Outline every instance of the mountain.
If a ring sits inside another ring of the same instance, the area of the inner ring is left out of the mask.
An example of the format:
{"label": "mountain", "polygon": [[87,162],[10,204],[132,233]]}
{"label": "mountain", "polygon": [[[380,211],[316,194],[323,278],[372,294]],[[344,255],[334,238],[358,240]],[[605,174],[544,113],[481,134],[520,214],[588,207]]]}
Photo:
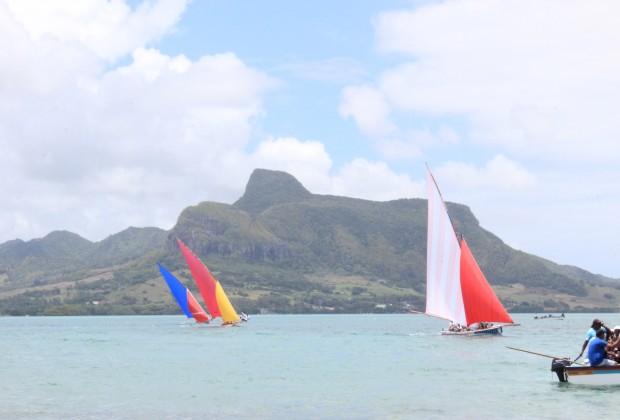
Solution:
{"label": "mountain", "polygon": [[[290,174],[257,168],[250,177],[243,196],[233,204],[203,202],[182,210],[175,226],[169,231],[153,228],[130,228],[95,244],[69,232],[52,232],[44,238],[26,242],[15,240],[0,245],[0,314],[38,314],[179,313],[156,269],[158,260],[175,273],[187,286],[196,291],[175,239],[180,238],[203,260],[222,283],[235,306],[246,312],[395,312],[424,309],[425,283],[427,203],[422,199],[404,199],[382,202],[311,193]],[[446,203],[457,230],[465,236],[482,269],[509,311],[541,312],[596,311],[617,311],[620,294],[617,280],[589,273],[576,267],[560,265],[510,248],[496,236],[481,227],[469,208],[455,203]]]}

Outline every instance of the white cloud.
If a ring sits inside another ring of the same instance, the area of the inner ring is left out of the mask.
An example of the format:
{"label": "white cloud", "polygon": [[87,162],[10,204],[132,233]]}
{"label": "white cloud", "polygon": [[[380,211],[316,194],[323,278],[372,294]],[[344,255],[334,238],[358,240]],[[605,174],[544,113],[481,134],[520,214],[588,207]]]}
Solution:
{"label": "white cloud", "polygon": [[338,172],[333,178],[333,183],[332,194],[381,201],[392,200],[402,198],[421,197],[425,196],[424,182],[413,182],[408,175],[394,173],[385,162],[370,162],[364,159],[358,158],[342,166]]}
{"label": "white cloud", "polygon": [[[239,164],[248,162],[244,151],[253,130],[252,121],[262,115],[262,93],[276,85],[272,79],[245,64],[232,53],[207,55],[193,62],[183,55],[170,57],[157,50],[140,46],[172,30],[186,2],[163,1],[143,4],[132,11],[120,1],[60,2],[19,2],[0,3],[0,39],[11,40],[0,52],[3,65],[0,71],[0,142],[3,152],[0,162],[0,174],[5,181],[0,185],[2,196],[16,198],[3,201],[6,210],[0,224],[4,239],[37,237],[56,229],[69,229],[93,240],[125,228],[129,225],[171,227],[182,208],[207,198],[233,201],[237,197],[248,177],[231,179],[229,173],[239,171]],[[106,69],[109,61],[131,52],[131,61],[122,67]]]}
{"label": "white cloud", "polygon": [[332,162],[322,143],[315,141],[301,141],[291,137],[267,139],[259,144],[255,152],[250,157],[252,167],[265,168],[284,171],[294,176],[309,190],[316,193],[323,192],[328,193],[330,188],[330,182],[328,174],[331,168]]}
{"label": "white cloud", "polygon": [[471,164],[450,161],[443,164],[433,172],[448,180],[447,181],[461,189],[470,190],[481,188],[488,188],[513,189],[532,188],[536,183],[535,176],[527,171],[518,163],[509,159],[502,155],[497,155],[487,162],[483,167],[479,168]]}
{"label": "white cloud", "polygon": [[360,130],[372,138],[384,138],[394,131],[395,127],[389,120],[390,107],[388,103],[384,100],[382,92],[369,86],[350,86],[343,89],[341,104],[339,110],[341,116],[354,118]]}
{"label": "white cloud", "polygon": [[313,193],[337,195],[381,201],[412,197],[422,197],[425,191],[423,182],[413,182],[408,175],[395,173],[385,162],[372,162],[365,159],[355,159],[338,168],[334,174],[330,175],[332,168],[332,161],[326,152],[323,144],[316,141],[307,141],[303,142],[294,138],[279,138],[263,141],[251,157],[252,166],[281,170],[293,175],[308,189]]}
{"label": "white cloud", "polygon": [[[146,45],[172,31],[187,2],[165,1],[143,3],[132,10],[122,1],[86,1],[80,2],[48,2],[16,1],[0,2],[0,39],[11,40],[0,52],[3,65],[0,71],[0,145],[4,149],[0,159],[0,173],[6,181],[0,185],[5,207],[0,223],[3,239],[39,237],[54,229],[70,229],[94,241],[132,225],[170,228],[183,208],[206,199],[231,203],[239,197],[253,167],[280,169],[295,175],[312,192],[333,193],[335,184],[330,176],[332,162],[322,143],[286,137],[263,140],[251,154],[246,151],[255,131],[255,122],[264,116],[263,94],[280,83],[244,63],[233,53],[205,55],[194,61],[184,55],[170,56]],[[366,177],[388,183],[366,193],[394,197],[398,179],[387,167],[370,164]],[[357,164],[359,174],[347,168],[338,178],[337,185],[363,183],[363,165]],[[122,66],[112,63],[123,57]]]}
{"label": "white cloud", "polygon": [[377,148],[383,157],[392,161],[401,159],[405,159],[407,160],[420,157],[422,153],[418,144],[419,142],[426,143],[432,141],[432,137],[426,132],[419,132],[412,135],[419,141],[389,140],[384,140],[377,143]]}
{"label": "white cloud", "polygon": [[459,133],[448,127],[442,126],[435,130],[429,128],[419,129],[412,129],[407,133],[402,135],[402,139],[381,139],[375,142],[375,146],[382,157],[391,161],[403,160],[413,160],[424,156],[424,152],[430,149],[438,147],[444,147],[459,144],[461,140]]}
{"label": "white cloud", "polygon": [[417,9],[389,12],[380,15],[376,21],[377,46],[381,52],[402,54],[412,59],[386,71],[377,82],[378,88],[392,110],[421,115],[466,117],[471,125],[471,141],[485,144],[489,147],[503,147],[515,154],[527,156],[556,151],[561,143],[562,152],[558,158],[570,160],[617,160],[620,155],[620,143],[616,141],[618,110],[615,102],[620,90],[616,77],[620,68],[620,55],[616,54],[620,28],[614,18],[620,11],[620,4],[612,0],[595,2],[554,0],[542,2],[535,0],[455,0],[426,5]]}
{"label": "white cloud", "polygon": [[52,38],[64,44],[76,43],[104,60],[114,60],[153,40],[157,39],[172,30],[190,1],[184,0],[163,0],[142,3],[133,10],[123,0],[81,0],[77,1],[67,0],[44,1],[32,0],[4,0],[16,21],[23,26],[35,43],[42,41],[47,37]]}

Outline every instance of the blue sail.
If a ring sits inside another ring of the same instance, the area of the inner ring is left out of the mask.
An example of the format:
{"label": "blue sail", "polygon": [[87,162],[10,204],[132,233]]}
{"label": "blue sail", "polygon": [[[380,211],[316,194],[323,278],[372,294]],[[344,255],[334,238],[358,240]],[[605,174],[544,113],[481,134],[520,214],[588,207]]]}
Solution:
{"label": "blue sail", "polygon": [[179,305],[184,312],[188,318],[193,318],[192,314],[189,307],[188,300],[188,295],[186,287],[181,284],[179,280],[166,269],[158,263],[159,268],[161,273],[169,287],[172,293],[176,299]]}

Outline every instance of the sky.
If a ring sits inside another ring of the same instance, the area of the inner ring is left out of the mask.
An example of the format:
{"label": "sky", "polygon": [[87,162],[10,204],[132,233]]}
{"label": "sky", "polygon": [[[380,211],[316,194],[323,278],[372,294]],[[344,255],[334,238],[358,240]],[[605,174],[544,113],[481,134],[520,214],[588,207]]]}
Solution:
{"label": "sky", "polygon": [[620,3],[616,0],[298,0],[139,0],[0,0],[0,222],[0,242],[37,239],[57,230],[67,230],[96,242],[131,226],[173,228],[182,209],[207,200],[231,204],[241,197],[254,168],[281,170],[295,176],[310,192],[385,201],[402,198],[426,198],[426,166],[432,171],[446,201],[468,205],[482,226],[515,249],[610,277],[620,278],[620,63]]}

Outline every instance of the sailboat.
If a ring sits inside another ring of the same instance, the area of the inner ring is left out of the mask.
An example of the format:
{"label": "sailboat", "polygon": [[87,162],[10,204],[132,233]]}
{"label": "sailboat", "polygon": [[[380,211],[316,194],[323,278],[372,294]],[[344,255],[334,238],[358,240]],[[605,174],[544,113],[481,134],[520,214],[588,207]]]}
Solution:
{"label": "sailboat", "polygon": [[177,301],[179,305],[188,318],[194,318],[197,323],[209,323],[209,317],[204,310],[196,300],[190,291],[171,273],[164,267],[158,263],[158,267],[168,286],[171,292]]}
{"label": "sailboat", "polygon": [[449,320],[451,323],[448,329],[441,332],[446,335],[502,334],[502,325],[493,324],[515,325],[513,321],[487,281],[472,254],[464,238],[458,236],[450,219],[447,209],[435,180],[429,170],[427,175],[428,203],[427,273],[427,293],[425,315]]}
{"label": "sailboat", "polygon": [[213,277],[207,268],[197,256],[181,241],[177,239],[178,244],[195,281],[207,307],[213,319],[221,316],[224,325],[233,325],[242,322],[240,318],[224,291],[219,281]]}

